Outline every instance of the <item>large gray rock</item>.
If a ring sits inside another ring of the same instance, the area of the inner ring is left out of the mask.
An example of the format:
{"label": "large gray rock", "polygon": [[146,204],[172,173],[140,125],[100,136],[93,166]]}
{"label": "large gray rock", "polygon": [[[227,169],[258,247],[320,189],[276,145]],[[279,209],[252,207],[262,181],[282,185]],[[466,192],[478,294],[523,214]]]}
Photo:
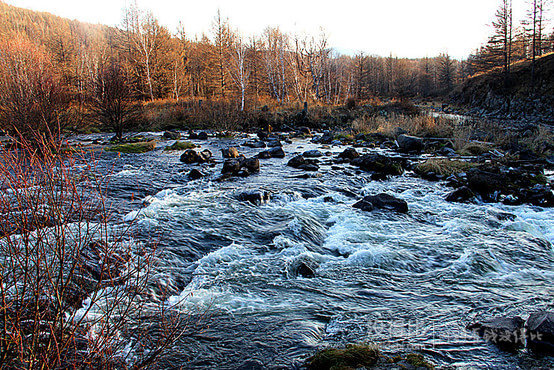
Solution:
{"label": "large gray rock", "polygon": [[527,344],[529,349],[536,353],[554,355],[554,312],[540,311],[530,315],[526,323],[527,333]]}
{"label": "large gray rock", "polygon": [[407,153],[418,153],[422,151],[424,146],[423,139],[418,137],[402,134],[397,137],[397,141],[400,151]]}

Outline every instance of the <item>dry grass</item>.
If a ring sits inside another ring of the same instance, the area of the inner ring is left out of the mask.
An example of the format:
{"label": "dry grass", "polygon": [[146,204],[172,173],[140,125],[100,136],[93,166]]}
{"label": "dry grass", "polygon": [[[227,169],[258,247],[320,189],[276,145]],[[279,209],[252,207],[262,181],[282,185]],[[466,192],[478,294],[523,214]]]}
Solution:
{"label": "dry grass", "polygon": [[529,137],[526,137],[520,140],[520,143],[535,153],[545,156],[554,155],[554,133],[553,129],[540,125],[537,129],[535,133],[534,131]]}
{"label": "dry grass", "polygon": [[491,144],[490,143],[480,142],[468,142],[458,150],[458,153],[462,155],[471,156],[475,156],[483,154],[489,152],[492,148]]}
{"label": "dry grass", "polygon": [[442,176],[447,176],[464,172],[475,166],[475,164],[459,160],[441,159],[429,159],[424,162],[417,165],[415,169],[417,173],[425,174],[429,173],[433,173]]}
{"label": "dry grass", "polygon": [[377,116],[373,116],[356,119],[352,124],[352,129],[355,134],[362,133],[380,133],[393,138],[400,129],[412,135],[427,137],[452,137],[455,130],[456,124],[452,119],[441,117],[435,117],[428,115],[418,115],[414,116],[400,115],[392,115],[389,117]]}

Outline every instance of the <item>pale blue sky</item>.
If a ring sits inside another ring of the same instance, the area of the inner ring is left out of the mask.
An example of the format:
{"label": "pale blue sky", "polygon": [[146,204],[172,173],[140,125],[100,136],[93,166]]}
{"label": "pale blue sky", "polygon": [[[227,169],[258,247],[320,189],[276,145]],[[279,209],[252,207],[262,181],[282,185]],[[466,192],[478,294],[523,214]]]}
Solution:
{"label": "pale blue sky", "polygon": [[[483,42],[491,31],[490,24],[500,0],[373,0],[361,1],[345,0],[337,1],[313,0],[279,0],[271,2],[255,0],[137,0],[140,7],[152,10],[163,24],[174,30],[180,20],[190,36],[208,32],[218,8],[234,25],[247,35],[260,33],[268,25],[281,27],[284,31],[318,33],[323,26],[329,36],[331,46],[342,52],[362,51],[372,54],[387,55],[391,53],[403,57],[433,56],[445,51],[458,58],[465,57]],[[32,9],[46,11],[62,16],[89,22],[118,25],[122,17],[122,10],[131,0],[102,0],[86,1],[64,0],[6,0],[9,4]],[[524,0],[514,0],[515,14],[518,19],[523,14]]]}

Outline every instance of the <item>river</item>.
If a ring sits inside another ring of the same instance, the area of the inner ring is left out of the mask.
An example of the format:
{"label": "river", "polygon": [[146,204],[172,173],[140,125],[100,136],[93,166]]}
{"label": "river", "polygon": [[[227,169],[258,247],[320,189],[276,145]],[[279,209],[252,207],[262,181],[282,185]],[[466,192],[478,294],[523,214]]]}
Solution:
{"label": "river", "polygon": [[[143,154],[98,153],[98,169],[111,173],[110,199],[121,222],[135,220],[137,231],[143,237],[158,235],[162,255],[160,273],[174,289],[166,303],[177,303],[182,313],[201,316],[201,331],[182,337],[168,353],[166,367],[205,368],[296,368],[319,347],[354,342],[375,342],[386,352],[421,350],[432,362],[440,366],[506,368],[554,366],[552,358],[538,359],[524,353],[516,355],[505,353],[464,329],[467,324],[478,318],[518,314],[524,318],[537,309],[554,309],[554,210],[530,206],[510,206],[499,204],[465,204],[445,202],[444,197],[452,189],[419,178],[410,173],[384,181],[372,181],[369,174],[361,173],[349,165],[333,166],[330,156],[321,158],[322,165],[316,176],[285,166],[293,154],[316,148],[336,155],[346,147],[336,146],[326,149],[303,138],[284,145],[287,158],[261,160],[261,173],[248,177],[215,182],[222,167],[221,148],[240,145],[245,139],[213,139],[206,141],[194,141],[204,149],[210,149],[217,160],[214,166],[204,165],[205,179],[189,181],[186,173],[197,167],[179,162],[180,152],[164,152],[162,148],[173,141],[161,142],[155,151]],[[365,212],[351,207],[358,197],[381,192],[390,193],[408,202],[409,214],[398,214],[387,211]],[[271,193],[271,200],[261,206],[238,201],[236,196],[246,190],[264,190]],[[295,271],[302,262],[315,270],[313,278],[299,276]],[[249,157],[262,150],[239,147],[240,152]]]}

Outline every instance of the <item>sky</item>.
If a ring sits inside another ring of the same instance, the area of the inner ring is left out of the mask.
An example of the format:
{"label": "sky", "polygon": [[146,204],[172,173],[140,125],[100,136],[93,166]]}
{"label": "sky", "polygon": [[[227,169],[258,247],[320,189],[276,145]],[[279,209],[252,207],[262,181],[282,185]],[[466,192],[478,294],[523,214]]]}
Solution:
{"label": "sky", "polygon": [[[285,32],[319,34],[322,27],[328,36],[330,46],[344,54],[353,54],[359,52],[384,56],[391,54],[401,57],[417,57],[434,56],[446,52],[458,59],[465,58],[485,41],[492,31],[490,24],[501,0],[341,0],[337,1],[315,0],[278,0],[269,2],[261,0],[136,0],[140,8],[151,10],[161,23],[174,32],[180,21],[191,38],[209,32],[218,9],[224,17],[228,18],[232,26],[248,36],[261,33],[267,26],[278,26]],[[5,0],[9,4],[35,10],[46,11],[60,16],[92,23],[120,25],[123,10],[132,0],[99,0],[87,1],[65,0]],[[524,13],[525,0],[514,0],[514,15],[519,19]]]}

